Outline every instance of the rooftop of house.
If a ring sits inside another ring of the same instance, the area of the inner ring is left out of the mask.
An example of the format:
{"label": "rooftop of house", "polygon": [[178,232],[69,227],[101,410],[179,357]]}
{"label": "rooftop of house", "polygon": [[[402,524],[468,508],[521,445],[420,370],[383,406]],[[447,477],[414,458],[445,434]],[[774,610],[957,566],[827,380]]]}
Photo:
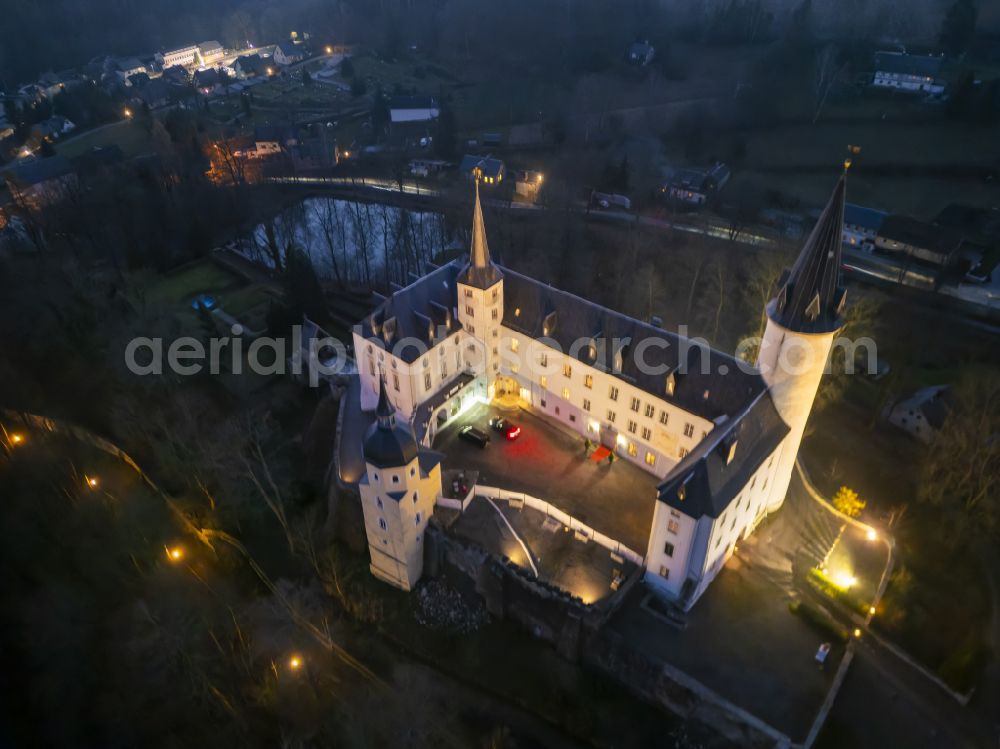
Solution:
{"label": "rooftop of house", "polygon": [[494,158],[488,155],[484,157],[476,155],[465,154],[462,159],[459,166],[459,172],[465,174],[469,174],[478,168],[480,172],[480,176],[495,178],[503,171],[504,165],[502,160]]}
{"label": "rooftop of house", "polygon": [[868,229],[877,231],[881,226],[888,213],[877,209],[849,203],[846,203],[844,209],[844,221],[845,225],[858,226]]}
{"label": "rooftop of house", "polygon": [[395,95],[389,101],[389,108],[398,110],[415,109],[429,109],[438,108],[438,104],[435,97],[428,95]]}
{"label": "rooftop of house", "polygon": [[943,254],[949,254],[957,250],[963,241],[962,235],[946,227],[939,226],[901,215],[890,215],[885,218],[879,231],[879,237],[911,246],[934,251]]}
{"label": "rooftop of house", "polygon": [[213,86],[218,83],[220,78],[219,73],[216,69],[212,68],[205,68],[207,69],[195,71],[193,75],[194,84],[200,87]]}
{"label": "rooftop of house", "polygon": [[670,506],[695,519],[705,515],[717,519],[747,484],[751,477],[774,451],[788,433],[789,428],[778,413],[769,392],[764,389],[744,409],[732,418],[718,420],[714,429],[670,471],[658,488],[658,498]]}
{"label": "rooftop of house", "polygon": [[943,57],[924,55],[914,55],[903,52],[889,51],[880,51],[875,54],[874,71],[881,72],[933,78],[940,74],[944,61]]}
{"label": "rooftop of house", "polygon": [[197,46],[203,55],[210,53],[215,53],[223,51],[223,46],[218,41],[210,40],[202,43]]}
{"label": "rooftop of house", "polygon": [[248,71],[254,71],[260,68],[263,64],[263,60],[259,54],[255,53],[238,57],[235,63],[241,70]]}
{"label": "rooftop of house", "polygon": [[58,154],[49,158],[36,159],[19,163],[4,170],[5,177],[19,186],[26,187],[41,184],[48,181],[65,177],[73,173],[74,169],[70,161],[64,157]]}

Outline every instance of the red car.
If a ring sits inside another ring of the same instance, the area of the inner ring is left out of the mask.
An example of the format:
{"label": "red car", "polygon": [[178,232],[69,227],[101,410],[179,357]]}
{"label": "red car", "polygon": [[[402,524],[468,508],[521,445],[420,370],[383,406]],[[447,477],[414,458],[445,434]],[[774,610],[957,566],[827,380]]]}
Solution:
{"label": "red car", "polygon": [[489,420],[490,426],[497,431],[504,435],[507,440],[513,440],[517,439],[521,432],[521,428],[517,425],[501,417],[495,417]]}

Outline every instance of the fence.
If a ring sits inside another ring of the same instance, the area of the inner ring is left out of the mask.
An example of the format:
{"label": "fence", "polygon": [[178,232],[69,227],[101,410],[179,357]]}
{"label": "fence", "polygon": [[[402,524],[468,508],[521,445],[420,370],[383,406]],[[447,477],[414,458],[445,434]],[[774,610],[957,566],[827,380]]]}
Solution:
{"label": "fence", "polygon": [[525,505],[555,519],[578,534],[641,567],[644,563],[643,556],[617,541],[585,524],[548,502],[521,492],[508,491],[499,488],[477,485],[474,490],[474,494],[493,499],[502,500],[515,505]]}

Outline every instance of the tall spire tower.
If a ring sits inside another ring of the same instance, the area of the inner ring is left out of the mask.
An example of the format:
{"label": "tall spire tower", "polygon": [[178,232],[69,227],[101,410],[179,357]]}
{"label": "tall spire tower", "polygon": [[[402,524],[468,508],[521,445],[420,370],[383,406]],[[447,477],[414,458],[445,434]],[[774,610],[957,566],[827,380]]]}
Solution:
{"label": "tall spire tower", "polygon": [[499,370],[500,358],[498,349],[500,325],[503,318],[503,274],[491,260],[481,206],[477,178],[476,185],[469,260],[457,277],[458,309],[458,318],[467,334],[475,340],[476,348],[480,353],[479,361],[474,363],[479,371],[485,375],[488,397],[492,398],[494,382]]}
{"label": "tall spire tower", "polygon": [[778,411],[791,429],[781,448],[767,511],[776,510],[784,500],[809,415],[837,333],[843,326],[842,314],[846,297],[840,278],[847,162],[844,169],[821,215],[792,267],[784,271],[778,282],[777,293],[767,306],[768,319],[760,349],[757,365],[770,388],[771,396]]}

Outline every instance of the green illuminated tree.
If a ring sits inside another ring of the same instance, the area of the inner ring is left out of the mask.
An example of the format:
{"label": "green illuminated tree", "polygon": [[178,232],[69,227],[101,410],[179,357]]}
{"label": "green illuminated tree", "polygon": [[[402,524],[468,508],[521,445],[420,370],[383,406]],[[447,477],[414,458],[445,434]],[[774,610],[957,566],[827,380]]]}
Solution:
{"label": "green illuminated tree", "polygon": [[833,499],[834,507],[840,512],[850,517],[857,517],[866,506],[865,500],[860,499],[857,492],[845,486],[841,486]]}

